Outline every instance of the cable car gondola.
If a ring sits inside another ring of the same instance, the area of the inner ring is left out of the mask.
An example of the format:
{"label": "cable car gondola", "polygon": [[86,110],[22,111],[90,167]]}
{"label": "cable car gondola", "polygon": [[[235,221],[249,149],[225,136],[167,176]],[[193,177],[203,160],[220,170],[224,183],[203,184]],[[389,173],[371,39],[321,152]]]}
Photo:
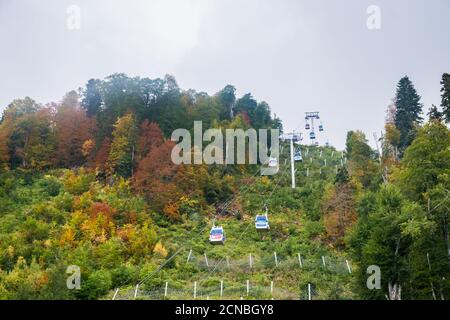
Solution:
{"label": "cable car gondola", "polygon": [[323,124],[320,124],[319,127],[319,131],[324,131]]}
{"label": "cable car gondola", "polygon": [[263,215],[257,215],[255,219],[255,228],[258,230],[270,230],[269,220],[267,214]]}
{"label": "cable car gondola", "polygon": [[310,132],[310,139],[313,140],[315,139],[315,133],[314,132]]}
{"label": "cable car gondola", "polygon": [[301,134],[293,134],[292,138],[294,142],[298,142],[302,140]]}
{"label": "cable car gondola", "polygon": [[271,167],[276,167],[278,166],[278,162],[277,158],[273,157],[272,157],[270,158],[269,159],[268,166]]}
{"label": "cable car gondola", "polygon": [[302,161],[302,156],[300,152],[296,152],[294,155],[294,161]]}
{"label": "cable car gondola", "polygon": [[217,244],[224,245],[226,237],[225,236],[224,230],[222,226],[213,226],[210,232],[209,239],[210,243],[213,244]]}
{"label": "cable car gondola", "polygon": [[268,210],[266,204],[265,207],[265,214],[257,215],[255,219],[255,226],[256,230],[270,230],[269,220],[268,215]]}
{"label": "cable car gondola", "polygon": [[310,126],[307,122],[305,125],[305,129],[308,130],[310,129]]}

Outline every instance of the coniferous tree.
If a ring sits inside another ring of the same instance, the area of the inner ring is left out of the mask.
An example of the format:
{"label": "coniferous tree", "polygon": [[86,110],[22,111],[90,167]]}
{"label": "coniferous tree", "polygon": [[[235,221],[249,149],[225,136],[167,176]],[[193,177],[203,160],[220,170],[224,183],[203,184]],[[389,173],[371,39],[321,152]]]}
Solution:
{"label": "coniferous tree", "polygon": [[441,121],[443,116],[443,113],[439,111],[437,107],[434,105],[432,105],[432,106],[429,110],[428,114],[427,114],[430,120],[436,120]]}
{"label": "coniferous tree", "polygon": [[396,111],[395,118],[395,124],[400,133],[400,141],[399,146],[400,152],[403,152],[410,144],[415,137],[416,127],[422,119],[421,115],[422,111],[422,105],[420,101],[420,97],[415,89],[413,84],[407,76],[405,76],[398,82],[395,100]]}
{"label": "coniferous tree", "polygon": [[442,113],[444,118],[447,123],[450,122],[450,74],[448,73],[444,73],[442,77],[441,84],[442,85],[441,92],[441,106],[443,109]]}
{"label": "coniferous tree", "polygon": [[335,178],[335,184],[340,185],[347,183],[350,181],[348,172],[346,168],[344,167],[340,167],[338,170],[338,171]]}

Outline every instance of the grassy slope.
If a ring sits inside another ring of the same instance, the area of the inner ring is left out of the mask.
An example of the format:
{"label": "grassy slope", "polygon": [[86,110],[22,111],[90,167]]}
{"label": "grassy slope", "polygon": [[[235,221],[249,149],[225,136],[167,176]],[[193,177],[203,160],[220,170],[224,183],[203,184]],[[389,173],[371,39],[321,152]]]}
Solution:
{"label": "grassy slope", "polygon": [[[170,243],[183,250],[166,266],[157,273],[148,275],[139,292],[139,297],[143,299],[162,298],[166,280],[168,284],[168,299],[193,298],[194,281],[197,281],[197,298],[220,299],[220,280],[224,283],[223,298],[236,299],[243,297],[247,298],[247,279],[251,288],[248,298],[274,299],[306,299],[308,283],[312,283],[313,299],[354,299],[350,286],[351,279],[342,254],[323,245],[320,239],[323,229],[321,221],[306,214],[305,207],[311,206],[301,192],[293,192],[290,188],[290,167],[282,161],[290,156],[285,145],[281,159],[280,174],[267,179],[256,176],[252,183],[242,186],[238,198],[244,205],[244,215],[239,219],[234,216],[217,218],[216,224],[224,226],[227,237],[225,246],[213,246],[208,243],[208,234],[212,221],[205,225],[196,226],[192,224],[180,225],[173,225],[160,231],[165,243]],[[333,179],[336,165],[340,165],[341,153],[331,148],[311,148],[307,156],[303,146],[304,162],[296,165],[298,186],[300,190],[312,183],[324,183]],[[268,203],[271,230],[267,232],[256,231],[254,227],[254,217],[263,207],[264,202]],[[134,296],[134,287],[123,287],[116,298],[129,298]],[[192,253],[189,263],[186,262],[190,249]],[[274,252],[277,252],[278,266],[276,266]],[[302,268],[299,262],[298,253],[302,258]],[[309,167],[309,177],[306,177],[306,167]],[[273,280],[273,295],[269,292]],[[205,252],[210,266],[206,266]],[[252,257],[252,268],[250,268],[250,253]],[[321,256],[325,257],[325,269]],[[327,168],[323,165],[327,158]],[[317,208],[321,203],[313,203]]]}
{"label": "grassy slope", "polygon": [[[296,164],[298,188],[294,191],[290,187],[290,167],[283,162],[290,157],[285,145],[281,158],[280,173],[272,177],[261,177],[257,174],[242,185],[239,193],[235,195],[243,207],[243,215],[217,218],[216,223],[224,226],[227,236],[226,246],[213,246],[208,243],[208,233],[213,220],[211,216],[199,224],[191,220],[182,224],[160,223],[157,233],[170,254],[181,248],[180,253],[159,271],[155,273],[156,263],[138,265],[141,279],[145,279],[139,289],[139,299],[162,298],[166,280],[169,284],[168,299],[193,298],[193,281],[197,281],[197,297],[202,298],[220,298],[220,280],[224,282],[224,298],[234,299],[247,298],[246,281],[251,285],[248,298],[307,299],[307,284],[312,283],[313,299],[344,299],[355,298],[351,289],[351,277],[348,273],[342,253],[324,245],[320,238],[324,231],[321,219],[320,202],[324,185],[334,179],[335,165],[340,163],[340,154],[331,148],[311,148],[307,156],[303,146],[304,162]],[[45,176],[36,173],[30,185],[21,174],[19,180],[11,177],[2,182],[5,193],[2,197],[2,206],[0,210],[0,239],[5,250],[10,246],[22,248],[16,255],[34,256],[39,257],[47,246],[46,238],[51,237],[52,231],[40,240],[35,239],[30,243],[23,242],[22,229],[25,221],[30,214],[46,221],[56,228],[56,220],[66,221],[71,212],[64,212],[65,193],[55,197],[47,193],[51,188],[47,184],[60,174],[56,171]],[[254,216],[262,211],[264,203],[268,203],[271,228],[270,232],[257,232],[254,227]],[[120,287],[118,299],[133,298],[135,282]],[[123,198],[123,206],[137,199]],[[95,197],[101,200],[103,192],[100,188]],[[192,249],[191,261],[186,265],[188,253]],[[209,267],[205,264],[204,252],[208,256]],[[253,266],[249,266],[249,254],[252,254]],[[113,294],[112,290],[103,298],[110,299]],[[48,251],[53,247],[56,253],[58,244],[53,243]],[[279,264],[275,265],[274,252],[276,252]],[[322,256],[326,257],[326,268],[322,264]],[[298,256],[300,252],[303,266],[299,265]],[[305,177],[307,166],[309,170],[309,177]],[[270,287],[273,280],[273,292],[271,296]],[[328,165],[324,167],[324,158]],[[46,257],[51,264],[51,257]],[[165,263],[162,258],[158,263]]]}

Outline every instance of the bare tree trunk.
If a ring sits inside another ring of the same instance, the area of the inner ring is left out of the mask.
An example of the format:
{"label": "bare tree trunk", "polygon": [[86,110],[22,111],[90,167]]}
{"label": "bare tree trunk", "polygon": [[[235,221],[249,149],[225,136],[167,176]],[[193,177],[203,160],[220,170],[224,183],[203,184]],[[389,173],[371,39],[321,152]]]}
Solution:
{"label": "bare tree trunk", "polygon": [[445,223],[444,228],[444,237],[447,248],[447,254],[449,261],[450,259],[450,243],[448,231],[448,227]]}
{"label": "bare tree trunk", "polygon": [[23,148],[22,163],[22,167],[26,167],[27,166],[26,157],[26,151],[24,151],[28,149],[29,138],[28,133],[25,138],[24,146]]}
{"label": "bare tree trunk", "polygon": [[132,149],[132,153],[131,158],[132,156],[131,167],[131,176],[135,175],[134,174],[134,168],[135,152],[135,146],[133,145]]}
{"label": "bare tree trunk", "polygon": [[390,281],[388,284],[389,296],[389,300],[401,300],[401,285],[398,283],[394,283],[393,285]]}
{"label": "bare tree trunk", "polygon": [[[431,271],[432,273],[430,258],[429,259],[429,254],[428,251],[426,255],[429,269],[430,276],[431,278]],[[430,282],[432,293],[433,299],[436,300],[436,296],[433,283],[431,280]]]}
{"label": "bare tree trunk", "polygon": [[397,241],[395,253],[395,256],[399,255],[398,254],[399,249],[400,245],[400,236]]}
{"label": "bare tree trunk", "polygon": [[441,300],[445,300],[445,298],[443,294],[442,282],[446,281],[445,280],[445,276],[444,278],[443,276],[442,281],[440,284],[440,292]]}
{"label": "bare tree trunk", "polygon": [[[389,300],[401,300],[401,286],[400,284],[396,282],[392,283],[390,280],[388,283],[388,288]],[[400,246],[400,242],[401,238],[399,237],[396,244],[395,256],[397,256],[399,251]]]}

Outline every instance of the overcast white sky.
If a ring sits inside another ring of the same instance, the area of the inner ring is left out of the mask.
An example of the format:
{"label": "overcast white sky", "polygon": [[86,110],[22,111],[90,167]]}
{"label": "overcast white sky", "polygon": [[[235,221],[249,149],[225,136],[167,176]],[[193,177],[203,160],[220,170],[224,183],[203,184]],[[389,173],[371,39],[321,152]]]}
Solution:
{"label": "overcast white sky", "polygon": [[[328,0],[265,0],[103,0],[40,0],[0,0],[0,111],[15,98],[29,96],[43,103],[59,100],[66,92],[84,85],[91,78],[101,78],[116,72],[124,72],[131,76],[160,77],[167,73],[173,74],[183,89],[191,88],[213,94],[229,83],[237,87],[239,96],[250,91],[258,100],[265,100],[283,121],[286,129],[303,128],[305,111],[320,111],[329,141],[340,149],[344,146],[346,131],[353,129],[362,129],[373,143],[372,133],[382,130],[386,108],[394,94],[396,84],[403,75],[409,75],[422,98],[426,110],[432,104],[440,104],[439,83],[442,73],[450,71],[450,0]],[[369,30],[366,25],[368,16],[366,12],[368,5],[377,5],[381,10],[381,30]],[[66,11],[69,5],[77,5],[81,10],[81,29],[69,30],[66,25],[68,16]]]}

